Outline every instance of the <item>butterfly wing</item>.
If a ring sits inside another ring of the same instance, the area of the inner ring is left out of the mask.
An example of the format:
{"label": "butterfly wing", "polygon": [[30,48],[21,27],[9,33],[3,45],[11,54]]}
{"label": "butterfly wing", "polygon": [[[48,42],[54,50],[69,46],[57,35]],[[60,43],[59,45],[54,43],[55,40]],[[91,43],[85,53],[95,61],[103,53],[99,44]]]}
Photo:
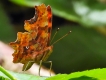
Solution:
{"label": "butterfly wing", "polygon": [[[14,58],[13,57],[13,62],[16,63],[22,63],[24,64],[23,68],[25,71],[25,67],[28,66],[26,70],[30,68],[35,61],[36,63],[40,61],[38,60],[41,60],[43,55],[42,53],[44,52],[45,48],[49,46],[52,27],[52,23],[51,16],[52,18],[51,10],[50,6],[47,6],[47,7],[43,4],[39,6],[35,6],[35,13],[34,17],[29,20],[25,20],[24,29],[29,32],[23,32],[25,33],[19,32],[17,34],[17,40],[15,42],[11,42],[10,44],[14,49],[15,50],[13,54],[12,54]],[[29,65],[26,65],[29,63],[27,62],[33,62]]]}
{"label": "butterfly wing", "polygon": [[[48,6],[47,7],[43,4],[39,6],[35,6],[35,9],[37,13],[36,15],[38,16],[37,22],[35,23],[39,23],[37,25],[38,29],[37,32],[38,30],[37,35],[35,39],[36,45],[37,45],[36,50],[32,55],[34,56],[32,57],[36,59],[31,60],[33,61],[33,60],[37,63],[39,63],[40,59],[41,61],[43,57],[44,59],[44,54],[46,57],[45,53],[47,53],[45,49],[47,47],[50,45],[50,41],[52,26],[52,15],[51,8],[52,7]],[[23,69],[23,70],[27,70],[28,69],[32,66],[33,62],[31,64],[30,62],[28,66],[28,63],[24,64]],[[30,19],[34,21],[35,19]],[[35,18],[37,16],[33,17]],[[27,69],[26,67],[27,65]]]}
{"label": "butterfly wing", "polygon": [[44,49],[46,47],[50,45],[50,39],[52,27],[52,18],[51,7],[49,6],[46,7],[44,4],[41,6],[37,7],[37,11],[39,9],[41,12],[37,15],[41,16],[38,18],[39,24],[40,22],[38,29],[38,33],[36,39],[36,40],[39,45],[37,50],[40,51]]}

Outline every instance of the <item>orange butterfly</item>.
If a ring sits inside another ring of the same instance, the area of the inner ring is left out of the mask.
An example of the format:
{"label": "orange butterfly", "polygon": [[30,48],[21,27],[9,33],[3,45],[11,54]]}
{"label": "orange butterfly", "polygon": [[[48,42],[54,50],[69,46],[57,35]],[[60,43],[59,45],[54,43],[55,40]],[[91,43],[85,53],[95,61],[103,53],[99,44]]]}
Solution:
{"label": "orange butterfly", "polygon": [[[39,76],[40,74],[40,69],[43,61],[44,63],[52,52],[53,48],[53,46],[50,46],[50,41],[52,26],[52,16],[51,7],[49,6],[46,7],[44,4],[42,4],[38,6],[35,6],[35,13],[34,17],[29,20],[25,20],[25,22],[24,29],[28,32],[18,32],[17,34],[17,38],[15,42],[11,42],[10,44],[14,49],[15,50],[13,54],[12,54],[14,58],[13,57],[13,62],[16,63],[20,63],[24,64],[22,71],[23,69],[23,71],[27,70],[35,63],[36,63],[40,64],[39,71]],[[52,66],[52,62],[50,62],[51,64]],[[50,68],[51,70],[51,67]]]}

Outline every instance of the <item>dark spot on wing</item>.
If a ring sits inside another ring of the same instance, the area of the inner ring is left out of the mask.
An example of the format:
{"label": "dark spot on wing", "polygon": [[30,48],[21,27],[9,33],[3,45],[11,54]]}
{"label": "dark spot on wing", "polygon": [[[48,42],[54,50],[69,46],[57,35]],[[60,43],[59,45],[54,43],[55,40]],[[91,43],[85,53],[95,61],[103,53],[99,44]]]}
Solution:
{"label": "dark spot on wing", "polygon": [[48,33],[51,33],[51,27],[48,28]]}

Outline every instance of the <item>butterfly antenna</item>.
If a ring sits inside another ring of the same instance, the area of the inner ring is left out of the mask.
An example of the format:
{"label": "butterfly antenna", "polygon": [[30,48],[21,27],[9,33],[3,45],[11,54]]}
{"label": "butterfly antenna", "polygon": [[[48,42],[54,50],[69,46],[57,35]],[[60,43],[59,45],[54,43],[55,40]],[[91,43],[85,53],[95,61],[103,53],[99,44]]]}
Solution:
{"label": "butterfly antenna", "polygon": [[53,45],[65,37],[71,33],[71,31],[69,31],[69,32],[57,40],[51,45]]}
{"label": "butterfly antenna", "polygon": [[55,33],[53,37],[52,38],[50,43],[52,43],[53,40],[60,28],[58,28]]}

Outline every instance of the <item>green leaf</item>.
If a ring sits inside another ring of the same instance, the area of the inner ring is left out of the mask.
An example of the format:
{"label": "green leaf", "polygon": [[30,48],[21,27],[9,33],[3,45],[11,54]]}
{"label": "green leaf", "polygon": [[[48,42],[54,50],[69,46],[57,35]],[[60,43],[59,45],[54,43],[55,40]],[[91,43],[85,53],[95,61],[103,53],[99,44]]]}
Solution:
{"label": "green leaf", "polygon": [[9,80],[9,79],[2,76],[0,76],[0,80]]}
{"label": "green leaf", "polygon": [[33,75],[27,74],[22,73],[24,74],[21,73],[17,73],[11,72],[9,71],[11,75],[15,77],[16,78],[18,79],[16,80],[44,80],[48,77],[42,77]]}
{"label": "green leaf", "polygon": [[[16,73],[9,71],[7,71],[0,67],[0,72],[1,70],[0,75],[0,80],[104,80],[106,79],[105,73],[106,75],[106,68],[99,69],[85,70],[87,71],[78,72],[74,72],[70,74],[57,74],[56,76],[52,76],[48,78],[47,77],[43,77],[32,75],[24,74],[20,73]],[[14,76],[16,78],[10,78],[10,79],[7,77],[7,73],[10,75]]]}
{"label": "green leaf", "polygon": [[30,0],[11,0],[11,1],[16,3],[19,4],[29,6],[33,6],[38,5],[42,3],[47,4],[45,5],[50,5],[52,8],[53,13],[58,16],[66,19],[72,21],[77,22],[85,26],[91,27],[94,26],[99,26],[103,25],[102,26],[106,25],[106,5],[98,0],[38,0],[40,1],[36,0],[34,1],[32,0],[28,1]]}
{"label": "green leaf", "polygon": [[10,71],[8,71],[4,69],[1,67],[0,68],[0,80],[44,80],[48,77],[43,77],[32,75],[27,74],[17,73]]}
{"label": "green leaf", "polygon": [[75,72],[68,75],[69,74],[59,74],[55,76],[45,79],[48,80],[106,80],[106,75],[105,77],[106,72],[106,68],[102,68],[104,69],[98,69],[88,70],[80,72]]}
{"label": "green leaf", "polygon": [[[11,41],[11,40],[15,39],[15,32],[13,30],[12,25],[11,25],[9,20],[6,14],[6,13],[3,8],[1,2],[0,4],[0,16],[1,14],[0,21],[0,40],[7,42]],[[9,34],[8,35],[8,33],[9,33]]]}
{"label": "green leaf", "polygon": [[106,25],[106,5],[105,4],[100,2],[101,1],[95,0],[90,1],[92,0],[82,0],[80,1],[73,1],[73,7],[75,12],[75,14],[76,12],[79,17],[80,15],[79,20],[78,22],[84,25],[92,27],[90,26],[99,26]]}
{"label": "green leaf", "polygon": [[36,5],[40,5],[41,4],[40,0],[39,1],[37,0],[10,0],[10,1],[19,5],[25,6],[34,7]]}

